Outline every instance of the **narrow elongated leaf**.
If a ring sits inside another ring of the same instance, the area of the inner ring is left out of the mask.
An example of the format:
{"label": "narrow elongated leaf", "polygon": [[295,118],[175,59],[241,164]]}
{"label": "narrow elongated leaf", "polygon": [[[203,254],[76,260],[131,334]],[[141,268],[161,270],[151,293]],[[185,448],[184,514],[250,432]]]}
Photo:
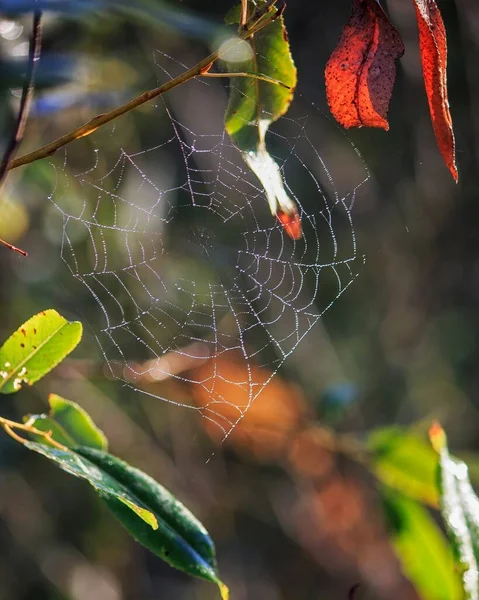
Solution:
{"label": "narrow elongated leaf", "polygon": [[216,562],[214,545],[206,530],[193,514],[166,489],[146,474],[114,456],[103,452],[87,448],[79,448],[78,452],[93,462],[117,481],[130,489],[158,515],[166,523],[177,531],[181,536],[204,560],[211,567],[216,569]]}
{"label": "narrow elongated leaf", "polygon": [[400,490],[403,494],[437,508],[439,500],[438,496],[436,476],[438,459],[436,454],[427,442],[408,432],[396,427],[389,427],[376,430],[370,433],[367,443],[369,448],[372,452],[373,470],[378,478],[392,488]]}
{"label": "narrow elongated leaf", "polygon": [[452,120],[449,108],[447,85],[447,43],[445,26],[439,9],[435,0],[414,0],[418,24],[421,59],[426,92],[428,100],[432,122],[439,149],[448,168],[456,182],[458,181],[458,173],[455,161],[455,143]]}
{"label": "narrow elongated leaf", "polygon": [[75,476],[84,479],[89,482],[96,491],[104,498],[114,499],[127,506],[151,528],[158,529],[158,523],[154,514],[128,489],[90,461],[76,452],[68,448],[62,449],[35,442],[25,442],[25,446],[30,449],[41,454],[57,463],[62,469]]}
{"label": "narrow elongated leaf", "polygon": [[[291,54],[283,17],[281,15],[249,39],[250,51],[247,58],[240,62],[227,61],[228,69],[232,72],[253,72],[281,82],[284,86],[248,77],[231,79],[230,97],[225,118],[225,128],[239,149],[245,161],[258,178],[264,188],[272,215],[286,214],[295,223],[294,228],[285,228],[287,234],[294,239],[299,238],[300,224],[297,207],[286,191],[279,166],[267,151],[265,137],[270,125],[286,113],[292,100],[297,80],[296,70]],[[238,21],[239,9],[228,14],[228,22]],[[261,0],[257,6],[262,7],[266,2]],[[279,219],[283,224],[285,219]]]}
{"label": "narrow elongated leaf", "polygon": [[105,498],[107,505],[136,540],[173,566],[187,573],[213,582],[217,584],[224,599],[228,598],[229,594],[228,588],[219,579],[214,545],[207,531],[198,519],[166,489],[148,475],[112,455],[89,448],[80,448],[76,450],[131,491],[155,514],[158,524],[158,530],[154,532],[142,522],[135,519],[130,511],[126,511],[123,505],[114,498]]}
{"label": "narrow elongated leaf", "polygon": [[466,464],[450,456],[448,451],[446,435],[440,425],[436,424],[430,429],[430,437],[432,445],[439,455],[439,462],[438,473],[441,509],[452,544],[456,551],[461,567],[464,592],[466,600],[479,600],[479,499],[476,495],[470,483]]}
{"label": "narrow elongated leaf", "polygon": [[[27,424],[46,432],[51,432],[51,437],[59,443],[68,447],[81,446],[85,446],[101,450],[106,450],[108,445],[107,439],[101,430],[97,428],[93,421],[86,411],[74,402],[65,399],[55,394],[50,394],[49,398],[50,410],[49,415],[29,415],[27,419]],[[46,443],[43,437],[40,441]]]}
{"label": "narrow elongated leaf", "polygon": [[325,72],[327,98],[330,109],[336,120],[346,128],[362,126],[377,127],[389,130],[387,114],[395,80],[396,72],[395,62],[404,52],[404,46],[399,34],[390,22],[377,0],[352,0],[352,10],[350,19],[343,30],[338,44],[328,61]]}
{"label": "narrow elongated leaf", "polygon": [[397,492],[392,490],[386,486],[382,486],[380,492],[384,503],[386,517],[391,530],[390,539],[402,564],[403,570],[405,574],[415,586],[422,600],[449,600],[461,598],[461,582],[455,566],[454,556],[443,534],[428,511],[418,503]]}
{"label": "narrow elongated leaf", "polygon": [[78,345],[82,335],[82,326],[80,322],[69,322],[54,310],[50,309],[37,314],[24,323],[3,345],[0,349],[0,392],[5,394],[15,392],[21,389],[23,382],[31,386],[50,371],[60,362]]}
{"label": "narrow elongated leaf", "polygon": [[25,442],[27,447],[51,459],[67,472],[88,481],[114,514],[134,538],[171,565],[191,575],[203,578],[218,585],[223,599],[227,600],[229,593],[227,588],[219,579],[216,562],[214,545],[206,530],[191,512],[161,485],[144,473],[108,453],[88,447],[79,447],[63,450],[34,442]]}

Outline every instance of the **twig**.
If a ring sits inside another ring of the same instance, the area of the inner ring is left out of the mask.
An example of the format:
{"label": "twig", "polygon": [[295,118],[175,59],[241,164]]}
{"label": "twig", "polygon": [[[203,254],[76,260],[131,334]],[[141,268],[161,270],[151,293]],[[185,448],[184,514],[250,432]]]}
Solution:
{"label": "twig", "polygon": [[21,444],[25,444],[26,440],[16,433],[13,429],[18,429],[25,432],[42,437],[49,443],[58,449],[65,451],[69,449],[52,438],[51,432],[47,432],[40,430],[33,426],[27,423],[23,424],[0,417],[0,426],[14,439]]}
{"label": "twig", "polygon": [[[277,9],[275,14],[271,15],[272,10],[273,11],[278,0],[267,0],[265,4],[260,7],[256,8],[249,20],[240,26],[240,30],[246,30],[250,32],[254,29],[258,26],[262,27],[263,19],[268,16],[269,18],[266,20],[267,24],[276,19],[281,14]],[[280,10],[283,12],[284,8]]]}
{"label": "twig", "polygon": [[6,423],[2,423],[2,425],[6,433],[15,440],[23,445],[26,441],[20,436],[16,433],[14,431],[10,425]]}
{"label": "twig", "polygon": [[111,111],[98,115],[83,125],[48,144],[11,162],[8,169],[13,169],[18,167],[52,155],[60,148],[76,140],[89,135],[102,126],[123,115],[149,101],[200,75],[203,69],[219,58],[218,52],[215,52],[190,69],[159,87],[148,91]]}
{"label": "twig", "polygon": [[4,240],[0,238],[0,244],[11,250],[20,254],[26,257],[28,254],[27,252]]}
{"label": "twig", "polygon": [[[89,135],[102,126],[127,113],[132,110],[188,81],[205,74],[213,63],[221,57],[217,50],[177,77],[154,89],[148,91],[111,111],[98,115],[83,125],[52,142],[32,152],[13,160],[5,168],[9,170],[22,166],[52,155],[60,148],[76,140]],[[267,19],[262,13],[259,25],[253,19],[247,29],[240,28],[238,35],[241,39],[245,40],[274,20],[276,14],[269,14]]]}
{"label": "twig", "polygon": [[241,9],[240,26],[243,27],[246,23],[248,19],[248,0],[241,0]]}
{"label": "twig", "polygon": [[11,160],[16,152],[23,138],[30,110],[34,89],[34,80],[36,69],[40,54],[41,44],[41,22],[42,16],[40,12],[35,12],[33,19],[33,25],[29,48],[28,62],[25,82],[23,87],[19,110],[13,134],[6,149],[0,169],[0,186],[2,185]]}
{"label": "twig", "polygon": [[[30,110],[34,89],[34,81],[37,64],[39,60],[41,47],[41,25],[42,17],[41,12],[34,12],[32,31],[29,47],[29,52],[25,82],[23,87],[20,105],[13,133],[6,149],[0,169],[0,190],[4,182],[8,168],[23,138]],[[0,243],[11,250],[27,256],[26,252],[5,241],[0,238]]]}

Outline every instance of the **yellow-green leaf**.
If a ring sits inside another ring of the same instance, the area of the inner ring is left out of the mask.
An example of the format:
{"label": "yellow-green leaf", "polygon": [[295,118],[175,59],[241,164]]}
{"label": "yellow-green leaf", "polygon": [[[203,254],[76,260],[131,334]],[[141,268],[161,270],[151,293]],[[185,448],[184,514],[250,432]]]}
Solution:
{"label": "yellow-green leaf", "polygon": [[37,314],[24,323],[18,330],[13,333],[0,349],[0,392],[6,394],[18,391],[24,383],[30,385],[35,383],[50,371],[70,353],[78,345],[82,335],[82,326],[80,322],[69,322],[56,311],[51,309]]}
{"label": "yellow-green leaf", "polygon": [[462,597],[460,580],[457,570],[453,554],[443,534],[426,508],[398,492],[382,485],[380,490],[385,509],[385,513],[390,529],[390,539],[402,564],[403,572],[414,585],[419,593],[422,600],[458,600]]}
{"label": "yellow-green leaf", "polygon": [[436,454],[425,440],[405,430],[395,427],[387,427],[370,432],[367,443],[372,453],[373,472],[383,482],[410,497],[435,507],[438,507],[438,495],[436,479],[436,473],[438,460]]}

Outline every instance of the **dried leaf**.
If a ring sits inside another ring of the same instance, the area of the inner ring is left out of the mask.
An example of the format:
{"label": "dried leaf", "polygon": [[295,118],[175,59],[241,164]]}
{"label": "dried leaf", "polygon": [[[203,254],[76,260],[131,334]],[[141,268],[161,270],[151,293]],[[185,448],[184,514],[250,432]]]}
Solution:
{"label": "dried leaf", "polygon": [[297,240],[302,238],[302,231],[301,220],[297,211],[298,210],[293,210],[293,214],[289,214],[278,209],[277,214],[278,219],[282,224],[285,231],[289,237],[293,240]]}
{"label": "dried leaf", "polygon": [[327,64],[325,73],[327,98],[331,112],[338,122],[346,128],[361,126],[379,127],[388,130],[389,125],[386,119],[396,74],[395,60],[404,54],[404,46],[399,34],[389,21],[386,15],[376,0],[353,0],[351,17],[344,28],[338,45],[332,54]]}
{"label": "dried leaf", "polygon": [[447,89],[447,44],[445,27],[438,7],[435,0],[414,0],[419,30],[419,39],[424,81],[430,110],[431,118],[438,146],[446,164],[456,182],[458,181],[458,174],[455,162],[455,144],[452,120],[449,108]]}

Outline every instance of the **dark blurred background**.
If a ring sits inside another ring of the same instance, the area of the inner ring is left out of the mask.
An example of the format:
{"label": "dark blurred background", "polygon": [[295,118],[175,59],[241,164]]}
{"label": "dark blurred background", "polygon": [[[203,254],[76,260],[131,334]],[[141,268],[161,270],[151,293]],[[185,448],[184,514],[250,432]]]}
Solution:
{"label": "dark blurred background", "polygon": [[[314,3],[300,0],[288,4],[285,17],[299,78],[299,90],[288,120],[274,128],[287,150],[294,126],[307,114],[307,136],[328,165],[334,184],[318,173],[326,194],[350,195],[359,183],[352,213],[358,258],[354,283],[327,310],[244,417],[238,430],[223,443],[199,414],[141,394],[110,377],[95,338],[105,326],[102,314],[86,288],[77,284],[62,259],[63,218],[51,200],[74,212],[91,190],[74,177],[100,160],[101,188],[115,191],[141,207],[140,185],[111,171],[124,147],[130,155],[152,149],[167,139],[172,125],[165,108],[188,129],[208,130],[199,104],[209,102],[205,112],[224,109],[227,82],[206,87],[194,82],[141,109],[51,158],[10,172],[0,200],[0,236],[30,252],[28,260],[0,248],[1,339],[37,311],[50,307],[85,324],[85,337],[73,357],[33,388],[3,399],[2,415],[13,418],[46,410],[46,396],[53,391],[82,404],[108,436],[111,451],[158,478],[196,513],[217,543],[220,571],[235,600],[347,599],[359,582],[354,598],[456,598],[417,595],[387,540],[387,527],[368,472],[320,438],[318,423],[361,441],[372,428],[394,424],[424,432],[432,419],[441,419],[453,448],[474,460],[478,445],[478,314],[479,288],[477,188],[479,121],[475,114],[479,99],[479,7],[472,1],[439,2],[448,34],[449,53],[448,84],[456,141],[459,183],[455,185],[436,146],[423,85],[413,1],[388,0],[386,9],[405,42],[406,52],[400,62],[389,117],[390,131],[355,130],[345,137],[327,114],[323,71],[351,9],[348,1]],[[131,540],[89,488],[5,437],[0,437],[0,599],[114,600],[216,598],[214,586],[176,572]],[[21,153],[37,148],[97,115],[164,81],[201,59],[219,42],[228,2],[111,2],[62,3],[45,13],[43,51],[37,78],[36,98]],[[1,4],[1,138],[7,144],[17,109],[31,26],[31,5],[10,0]],[[179,187],[185,178],[184,158],[176,141],[159,151],[142,153],[137,160],[152,185]],[[169,381],[142,385],[153,394],[200,406],[204,399],[187,385]],[[188,254],[187,214],[170,236],[182,257]],[[83,231],[79,230],[74,253],[86,266],[94,261]],[[352,233],[346,218],[334,224],[339,246],[350,248]],[[170,280],[191,273],[180,259],[169,266]],[[295,180],[295,194],[301,198],[310,192],[309,183]],[[316,308],[321,314],[337,293],[332,289]],[[267,379],[274,363],[270,360],[263,369],[257,364],[258,378]],[[210,117],[218,134],[223,112]],[[305,211],[313,214],[315,198],[307,196]],[[314,425],[316,433],[300,437],[297,432]],[[294,152],[299,156],[308,151],[299,141]]]}

